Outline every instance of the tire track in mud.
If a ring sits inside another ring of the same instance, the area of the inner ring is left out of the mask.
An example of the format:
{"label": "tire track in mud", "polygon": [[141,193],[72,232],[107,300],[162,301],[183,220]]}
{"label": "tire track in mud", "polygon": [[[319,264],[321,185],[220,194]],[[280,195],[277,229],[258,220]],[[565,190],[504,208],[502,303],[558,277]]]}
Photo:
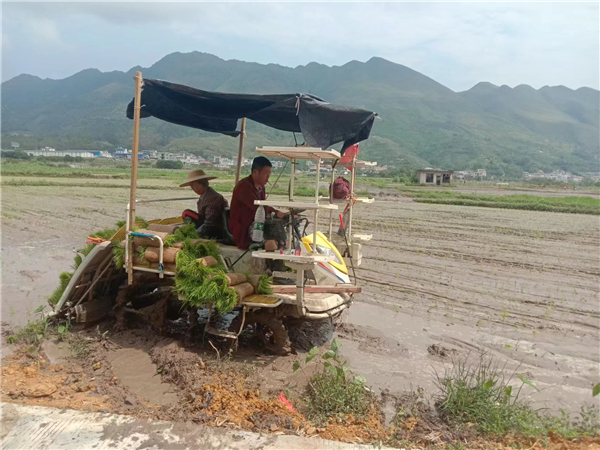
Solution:
{"label": "tire track in mud", "polygon": [[[370,301],[425,312],[439,307],[447,316],[467,321],[474,316],[505,326],[544,326],[552,328],[576,327],[593,332],[598,331],[600,314],[596,305],[599,290],[600,260],[591,249],[598,239],[593,218],[579,218],[577,228],[570,222],[574,217],[548,213],[528,215],[528,221],[521,220],[522,213],[506,212],[492,224],[488,221],[480,221],[481,217],[498,216],[493,212],[472,214],[412,211],[414,217],[397,217],[406,213],[407,207],[392,209],[394,204],[386,204],[376,221],[357,216],[357,229],[366,233],[374,233],[374,238],[364,250],[363,263],[357,275],[365,284],[361,299],[371,295]],[[384,231],[379,234],[374,232],[379,229]]]}
{"label": "tire track in mud", "polygon": [[[495,282],[493,288],[502,289],[511,292],[523,294],[525,292],[503,288],[497,286],[499,280],[506,283],[506,280],[511,279],[509,271],[500,273],[496,271],[493,273],[484,271],[486,269],[479,269],[471,267],[469,270],[473,273],[477,273],[478,277]],[[462,269],[456,269],[452,266],[444,265],[439,267],[432,264],[428,265],[410,261],[410,268],[418,267],[425,270],[429,270],[446,274],[453,274],[448,278],[452,279],[455,276],[459,276],[463,273]],[[591,281],[589,286],[561,281],[553,284],[563,287],[567,286],[576,290],[578,289],[583,291],[590,290],[594,295],[598,294],[597,287],[597,283]],[[400,270],[405,269],[406,271],[409,263],[388,258],[374,257],[363,257],[368,264],[374,261],[398,265]],[[521,278],[536,284],[540,282],[534,275],[536,274],[526,273],[521,275]],[[527,292],[526,295],[538,296],[544,298],[549,298],[545,295]],[[382,273],[395,276],[397,272],[390,273],[388,272],[382,272]],[[360,270],[366,270],[363,266]],[[492,283],[488,286],[492,287]]]}
{"label": "tire track in mud", "polygon": [[[500,266],[514,267],[524,269],[541,271],[548,270],[552,270],[561,274],[565,273],[565,267],[553,265],[538,265],[526,262],[510,261],[495,258],[485,257],[458,251],[448,248],[438,248],[438,250],[417,250],[407,247],[396,247],[395,250],[408,252],[412,253],[423,254],[440,258],[450,258],[463,261],[473,261],[477,263],[485,263],[494,264]],[[600,276],[600,269],[591,271],[579,269],[566,269],[573,273],[582,273],[587,275]],[[594,263],[595,259],[582,259],[581,262],[590,263]],[[374,245],[373,247],[384,249],[389,249],[389,247],[382,245]],[[390,241],[380,240],[384,245],[387,241],[388,245],[397,241]]]}
{"label": "tire track in mud", "polygon": [[[568,325],[578,325],[588,329],[597,330],[599,327],[596,319],[600,318],[600,314],[592,310],[581,311],[553,303],[544,303],[523,299],[516,299],[497,292],[493,294],[472,289],[468,291],[470,295],[479,299],[490,297],[494,300],[503,299],[502,307],[494,306],[494,302],[459,300],[469,295],[461,295],[460,288],[439,283],[439,287],[449,287],[454,291],[458,291],[456,296],[436,292],[432,290],[382,280],[358,275],[359,280],[368,282],[364,294],[373,293],[373,287],[381,289],[382,285],[391,288],[388,296],[404,302],[412,303],[423,302],[422,296],[413,302],[410,298],[412,294],[419,293],[429,297],[435,303],[419,307],[423,310],[438,309],[437,301],[451,302],[453,306],[447,309],[455,313],[454,305],[469,305],[495,313],[503,319],[497,323],[509,324],[521,318],[520,324],[525,318],[538,324],[549,322],[561,325],[565,325],[564,315],[589,318],[588,322],[572,318],[568,321]],[[562,313],[558,319],[550,314]],[[524,305],[529,305],[531,311],[527,312]],[[469,308],[465,308],[467,315],[471,315]],[[400,297],[398,293],[408,294]],[[380,276],[382,275],[374,271],[370,271]],[[361,268],[361,272],[367,270]],[[415,283],[422,281],[417,279]]]}
{"label": "tire track in mud", "polygon": [[[544,302],[529,300],[522,298],[515,298],[505,295],[501,295],[501,298],[518,304],[523,303],[544,307],[551,306],[555,309],[560,311],[584,315],[588,314],[592,317],[600,318],[600,314],[592,310],[590,311],[583,311],[555,304],[555,301]],[[422,279],[403,275],[384,273],[369,269],[363,268],[359,271],[367,271],[375,273],[379,275],[387,275],[417,282],[417,283],[423,280]],[[458,289],[460,288],[457,286],[452,286],[451,284],[432,280],[429,282],[437,285]],[[393,288],[410,290],[412,289],[401,284],[391,283],[384,283]],[[490,295],[490,293],[473,289],[469,289],[471,293],[485,295]],[[520,292],[508,289],[500,288],[495,289],[500,292],[518,293]],[[530,293],[520,293],[523,295],[534,296],[538,296],[547,300],[546,296]],[[365,277],[361,278],[359,275],[358,279],[374,282],[373,279],[369,279]],[[384,284],[383,282],[379,281],[379,284]]]}
{"label": "tire track in mud", "polygon": [[[502,315],[506,314],[506,319],[517,316],[525,318],[540,324],[544,322],[550,322],[557,325],[564,324],[563,320],[550,317],[544,317],[544,321],[539,320],[540,315],[516,310],[501,309],[488,304],[457,299],[428,290],[411,287],[405,287],[397,284],[384,282],[375,279],[359,276],[357,279],[378,285],[385,285],[394,288],[394,292],[402,291],[403,292],[423,294],[445,302],[451,302],[454,306],[448,310],[455,312],[454,305],[463,306],[465,311],[465,316],[482,315],[480,311],[474,312],[473,310],[479,310],[483,309],[489,311]],[[586,328],[599,329],[598,324],[594,325],[577,320],[569,322],[570,325],[579,325]],[[486,315],[485,320],[494,322],[500,324],[509,325],[512,323],[505,320],[497,320]],[[562,312],[571,314],[586,315],[569,309],[561,309]],[[434,305],[427,308],[427,312],[433,309],[439,308],[439,305]],[[535,306],[539,306],[532,302],[522,302]],[[600,314],[594,314],[593,318],[600,318]],[[512,321],[515,323],[522,323],[522,321]]]}

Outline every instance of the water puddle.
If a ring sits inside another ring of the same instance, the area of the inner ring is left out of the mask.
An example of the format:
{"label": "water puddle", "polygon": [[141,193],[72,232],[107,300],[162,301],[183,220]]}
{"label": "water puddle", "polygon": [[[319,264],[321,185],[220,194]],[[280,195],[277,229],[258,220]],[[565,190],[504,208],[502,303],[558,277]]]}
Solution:
{"label": "water puddle", "polygon": [[42,345],[42,349],[51,364],[64,364],[68,359],[72,355],[67,344],[63,342],[51,341],[45,341]]}
{"label": "water puddle", "polygon": [[145,399],[152,404],[165,405],[173,404],[177,402],[177,396],[170,385],[166,383],[162,383],[160,375],[156,371],[157,367],[152,362],[148,354],[142,350],[131,348],[123,348],[114,352],[110,361],[112,366],[112,371],[115,376],[119,378],[120,382],[138,396]]}

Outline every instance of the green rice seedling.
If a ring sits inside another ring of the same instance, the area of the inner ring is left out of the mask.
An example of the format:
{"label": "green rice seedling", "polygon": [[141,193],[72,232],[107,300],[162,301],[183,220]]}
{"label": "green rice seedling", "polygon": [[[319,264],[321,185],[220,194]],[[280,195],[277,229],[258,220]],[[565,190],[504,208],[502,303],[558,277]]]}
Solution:
{"label": "green rice seedling", "polygon": [[213,267],[204,267],[197,259],[212,255],[220,262],[220,255],[217,244],[213,242],[202,242],[193,244],[188,237],[184,242],[182,251],[178,252],[176,259],[177,271],[175,278],[175,289],[180,295],[184,302],[196,306],[202,306],[210,303],[220,312],[227,312],[234,308],[238,301],[236,291],[228,287],[224,269],[221,263]]}
{"label": "green rice seedling", "polygon": [[125,248],[121,247],[120,242],[121,241],[117,242],[113,242],[112,252],[113,254],[113,262],[115,266],[115,267],[119,269],[123,267],[124,263],[125,253]]}
{"label": "green rice seedling", "polygon": [[265,274],[264,274],[259,277],[259,279],[257,285],[257,294],[268,295],[272,294],[273,292],[272,287],[273,277],[270,277]]}
{"label": "green rice seedling", "polygon": [[177,228],[173,234],[167,236],[165,240],[165,246],[172,246],[174,243],[186,241],[188,239],[198,239],[199,237],[196,230],[196,226],[193,224],[186,224],[178,228]]}
{"label": "green rice seedling", "polygon": [[63,294],[71,279],[73,274],[66,272],[62,272],[59,276],[59,285],[49,298],[49,302],[54,305],[58,303]]}

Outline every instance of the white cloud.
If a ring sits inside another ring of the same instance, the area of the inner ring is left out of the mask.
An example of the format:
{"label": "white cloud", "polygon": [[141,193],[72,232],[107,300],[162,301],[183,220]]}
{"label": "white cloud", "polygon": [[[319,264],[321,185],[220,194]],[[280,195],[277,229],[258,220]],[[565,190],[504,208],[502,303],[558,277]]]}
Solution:
{"label": "white cloud", "polygon": [[60,38],[58,29],[56,23],[50,20],[41,18],[37,18],[27,22],[27,27],[29,32],[35,37],[38,42],[47,44],[49,43],[51,44],[60,42]]}
{"label": "white cloud", "polygon": [[[330,65],[340,65],[352,59],[365,60],[372,56],[381,56],[423,72],[454,89],[465,89],[482,80],[511,85],[526,83],[538,87],[547,84],[564,84],[574,88],[583,85],[598,87],[598,3],[592,3],[238,3],[167,3],[149,2],[127,3],[97,2],[93,3],[21,3],[3,7],[6,15],[17,16],[42,25],[34,31],[42,39],[47,36],[46,42],[57,42],[70,20],[85,22],[96,29],[123,33],[124,47],[145,46],[145,58],[152,56],[152,45],[159,49],[211,51],[221,57],[296,65],[315,61]],[[92,60],[82,60],[80,69],[95,65]],[[153,57],[156,61],[165,55],[156,53]],[[132,60],[130,66],[140,64],[140,60]],[[162,39],[160,43],[153,42],[152,36]]]}

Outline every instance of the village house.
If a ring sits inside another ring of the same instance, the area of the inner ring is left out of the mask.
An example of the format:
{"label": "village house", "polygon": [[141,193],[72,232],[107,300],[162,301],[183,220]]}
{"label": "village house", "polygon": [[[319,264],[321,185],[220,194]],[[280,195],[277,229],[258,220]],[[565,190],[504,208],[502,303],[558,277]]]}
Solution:
{"label": "village house", "polygon": [[460,180],[482,180],[487,177],[487,173],[486,169],[477,169],[477,171],[455,171],[453,174],[453,178]]}
{"label": "village house", "polygon": [[432,185],[451,184],[453,175],[454,172],[450,170],[450,171],[429,168],[425,168],[416,172],[420,184],[434,184]]}
{"label": "village house", "polygon": [[550,173],[546,173],[541,170],[534,173],[523,172],[523,179],[528,180],[547,180],[561,182],[581,182],[584,178],[581,176],[577,176],[565,171],[561,170],[556,170]]}

